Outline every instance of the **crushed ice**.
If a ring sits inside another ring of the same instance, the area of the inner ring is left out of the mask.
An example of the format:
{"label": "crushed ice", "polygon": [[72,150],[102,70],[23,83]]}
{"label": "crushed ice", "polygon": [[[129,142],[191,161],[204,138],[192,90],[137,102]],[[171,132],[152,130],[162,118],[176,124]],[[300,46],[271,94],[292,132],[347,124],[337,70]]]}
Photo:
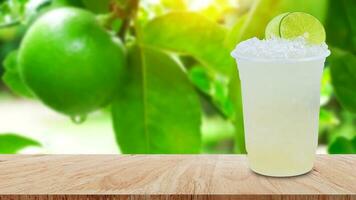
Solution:
{"label": "crushed ice", "polygon": [[274,38],[266,40],[260,40],[255,37],[244,41],[238,44],[231,54],[234,58],[245,57],[243,58],[262,59],[296,59],[312,57],[323,56],[328,56],[330,53],[328,46],[324,43],[320,45],[309,45],[302,36],[292,40],[288,40],[279,38]]}

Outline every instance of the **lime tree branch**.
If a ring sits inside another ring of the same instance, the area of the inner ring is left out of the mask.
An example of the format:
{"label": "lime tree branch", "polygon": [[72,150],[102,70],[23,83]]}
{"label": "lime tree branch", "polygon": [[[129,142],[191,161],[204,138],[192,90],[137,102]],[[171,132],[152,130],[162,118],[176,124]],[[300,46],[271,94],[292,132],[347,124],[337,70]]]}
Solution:
{"label": "lime tree branch", "polygon": [[129,11],[126,13],[128,14],[124,20],[121,28],[119,32],[119,37],[124,38],[128,29],[130,25],[131,19],[136,17],[137,9],[138,11],[139,0],[130,0],[127,6],[127,9],[125,10]]}
{"label": "lime tree branch", "polygon": [[126,33],[130,26],[131,20],[136,17],[137,9],[138,11],[139,0],[127,0],[123,2],[116,2],[112,3],[110,7],[112,12],[115,17],[122,20],[122,24],[120,30],[119,30],[117,35],[122,39],[124,40],[126,35]]}

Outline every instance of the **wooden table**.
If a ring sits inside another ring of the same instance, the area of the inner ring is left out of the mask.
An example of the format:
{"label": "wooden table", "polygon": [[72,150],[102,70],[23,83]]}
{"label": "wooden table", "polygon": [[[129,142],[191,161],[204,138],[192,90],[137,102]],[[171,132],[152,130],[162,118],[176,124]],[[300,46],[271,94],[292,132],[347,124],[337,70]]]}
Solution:
{"label": "wooden table", "polygon": [[305,175],[289,178],[274,178],[258,175],[249,170],[245,156],[229,155],[98,155],[0,155],[0,199],[119,199],[198,199],[234,199],[238,200],[267,199],[289,200],[304,199],[343,199],[347,200],[356,199],[356,155],[341,155],[337,156],[323,155],[317,156],[314,170]]}

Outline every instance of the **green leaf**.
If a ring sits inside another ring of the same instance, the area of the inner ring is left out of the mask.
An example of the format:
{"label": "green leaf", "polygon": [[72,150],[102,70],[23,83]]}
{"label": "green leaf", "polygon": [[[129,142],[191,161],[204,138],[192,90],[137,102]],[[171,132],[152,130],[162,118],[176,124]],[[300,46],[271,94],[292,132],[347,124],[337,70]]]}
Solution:
{"label": "green leaf", "polygon": [[[217,74],[217,76],[224,75],[229,78],[237,75],[235,63],[230,55],[230,51],[223,44],[226,38],[227,30],[219,25],[200,15],[195,13],[181,12],[173,12],[154,19],[145,26],[144,31],[144,44],[171,51],[189,55],[195,58],[206,68],[209,73]],[[227,84],[233,85],[233,90],[228,90],[231,88],[221,90],[221,86],[217,85],[215,89],[220,99],[225,99],[225,97],[221,98],[227,91],[229,100],[223,102],[227,103],[223,106],[227,108],[228,114],[236,126],[237,136],[236,148],[238,153],[244,153],[245,151],[243,136],[242,113],[241,105],[240,86],[238,79]],[[231,101],[233,105],[229,105]]]}
{"label": "green leaf", "polygon": [[187,9],[187,1],[183,0],[161,0],[161,4],[166,8],[172,10],[183,10]]}
{"label": "green leaf", "polygon": [[332,88],[330,72],[330,67],[326,67],[328,68],[325,68],[323,74],[321,84],[321,92],[320,90],[321,95],[320,100],[320,104],[321,106],[326,105],[329,101],[333,92],[333,88]]}
{"label": "green leaf", "polygon": [[13,154],[26,147],[33,146],[41,147],[40,146],[42,145],[40,143],[32,139],[22,136],[14,134],[8,133],[6,134],[0,134],[0,154]]}
{"label": "green leaf", "polygon": [[22,20],[25,14],[25,9],[26,5],[28,2],[28,0],[8,0],[6,1],[0,1],[0,27],[5,26],[8,24],[12,24],[18,22]]}
{"label": "green leaf", "polygon": [[171,12],[171,13],[158,17],[148,23],[143,30],[143,42],[147,45],[175,52],[192,56],[200,62],[205,67],[210,71],[215,72],[229,76],[234,65],[234,60],[230,57],[230,53],[228,49],[224,48],[222,44],[226,35],[227,31],[225,28],[210,20],[203,16],[196,13],[186,12]]}
{"label": "green leaf", "polygon": [[[233,49],[242,39],[244,33],[243,26],[246,26],[247,22],[246,22],[249,15],[252,11],[250,10],[249,14],[246,14],[240,17],[235,24],[228,33],[225,39],[224,43],[228,48]],[[244,36],[245,37],[250,37],[248,36]],[[254,37],[256,36],[251,36]],[[247,39],[249,38],[245,38]]]}
{"label": "green leaf", "polygon": [[327,38],[327,43],[329,44],[356,54],[356,0],[341,0],[337,1],[333,0],[330,0],[329,11],[325,26],[326,30]]}
{"label": "green leaf", "polygon": [[239,75],[236,68],[235,73],[232,74],[232,77],[229,86],[229,96],[232,101],[233,101],[234,105],[235,115],[232,119],[235,129],[235,145],[234,150],[235,148],[235,153],[241,154],[245,154],[246,152],[245,141],[244,130],[243,117],[242,104],[241,87],[240,82]]}
{"label": "green leaf", "polygon": [[203,93],[209,96],[214,104],[225,117],[229,118],[233,118],[235,114],[234,111],[233,103],[229,97],[228,90],[228,81],[226,77],[221,76],[218,74],[214,74],[210,73],[204,68],[200,66],[195,66],[188,71],[189,78],[198,89]]}
{"label": "green leaf", "polygon": [[321,109],[320,107],[319,122],[319,132],[320,136],[325,133],[325,132],[330,130],[336,127],[336,126],[340,124],[340,122],[339,120],[333,111],[327,109],[322,107]]}
{"label": "green leaf", "polygon": [[68,6],[79,7],[83,7],[84,5],[82,1],[83,0],[53,0],[53,4],[52,2],[53,7]]}
{"label": "green leaf", "polygon": [[95,0],[81,0],[85,7],[86,8],[90,10],[95,13],[105,13],[109,12],[110,4],[111,0],[99,0],[101,1]]}
{"label": "green leaf", "polygon": [[332,154],[355,154],[356,152],[356,126],[355,128],[356,120],[356,114],[353,114],[346,111],[343,111],[341,114],[343,124],[330,135],[328,147],[328,152]]}
{"label": "green leaf", "polygon": [[169,56],[157,50],[145,47],[135,46],[129,49],[128,56],[128,66],[124,82],[116,99],[113,104],[112,108],[114,129],[115,129],[117,141],[123,153],[168,153],[199,153],[201,149],[201,135],[200,131],[201,121],[201,106],[197,95],[189,80],[177,62]]}
{"label": "green leaf", "polygon": [[225,153],[232,153],[233,151],[233,143],[235,135],[234,128],[233,124],[229,121],[225,120],[218,116],[213,116],[215,117],[203,117],[202,131],[203,153],[220,153],[218,154]]}
{"label": "green leaf", "polygon": [[25,84],[20,77],[19,70],[19,68],[17,60],[17,51],[12,51],[14,52],[9,53],[5,60],[3,64],[5,68],[5,72],[2,78],[6,85],[16,94],[22,96],[29,97],[33,97],[33,95],[26,85]]}
{"label": "green leaf", "polygon": [[201,91],[206,94],[210,94],[212,82],[210,75],[204,68],[195,66],[197,67],[195,67],[191,68],[188,72],[189,77],[190,79],[197,88]]}
{"label": "green leaf", "polygon": [[28,26],[33,22],[37,19],[36,18],[40,16],[44,13],[51,9],[52,1],[53,0],[37,0],[35,1],[30,1],[26,6],[25,18],[23,22],[22,23]]}
{"label": "green leaf", "polygon": [[337,49],[332,49],[332,53],[329,59],[330,63],[332,83],[334,87],[335,93],[337,98],[342,105],[344,107],[351,112],[356,113],[356,56],[349,52],[344,51]]}
{"label": "green leaf", "polygon": [[220,107],[223,112],[225,116],[231,119],[234,118],[235,113],[234,112],[234,108],[231,99],[229,99],[229,95],[228,86],[229,83],[227,79],[224,77],[218,75],[214,77],[213,88],[212,86],[211,94],[214,98],[214,102]]}
{"label": "green leaf", "polygon": [[31,0],[8,0],[1,3],[0,4],[0,28],[3,27],[13,27],[19,25],[28,25],[35,17],[41,10],[50,5],[51,1],[52,0],[35,0],[37,1]]}
{"label": "green leaf", "polygon": [[326,18],[329,11],[328,9],[329,3],[330,2],[334,0],[316,0],[308,1],[284,0],[280,0],[279,5],[279,12],[305,12],[311,14],[322,22],[324,22]]}
{"label": "green leaf", "polygon": [[[10,41],[12,42],[7,41],[3,43],[0,43],[0,80],[2,75],[5,69],[4,68],[4,61],[8,54],[13,51],[17,49],[19,44],[18,45],[18,41],[14,40],[16,41]],[[1,39],[1,30],[0,32],[0,41]]]}
{"label": "green leaf", "polygon": [[341,136],[336,138],[331,144],[328,148],[328,152],[331,154],[356,154],[356,135],[351,139],[344,137]]}

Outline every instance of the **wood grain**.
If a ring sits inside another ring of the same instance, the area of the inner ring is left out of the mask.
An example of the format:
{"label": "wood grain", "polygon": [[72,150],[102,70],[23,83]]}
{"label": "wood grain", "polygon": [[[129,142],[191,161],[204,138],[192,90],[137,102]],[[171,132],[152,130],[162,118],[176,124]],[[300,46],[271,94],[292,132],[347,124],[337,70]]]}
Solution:
{"label": "wood grain", "polygon": [[0,199],[127,199],[237,199],[276,199],[281,200],[308,199],[343,199],[347,200],[356,199],[356,155],[341,155],[337,156],[323,155],[317,156],[313,171],[305,175],[288,178],[275,178],[258,175],[249,170],[245,156],[228,155],[86,155],[0,155],[0,195]]}

